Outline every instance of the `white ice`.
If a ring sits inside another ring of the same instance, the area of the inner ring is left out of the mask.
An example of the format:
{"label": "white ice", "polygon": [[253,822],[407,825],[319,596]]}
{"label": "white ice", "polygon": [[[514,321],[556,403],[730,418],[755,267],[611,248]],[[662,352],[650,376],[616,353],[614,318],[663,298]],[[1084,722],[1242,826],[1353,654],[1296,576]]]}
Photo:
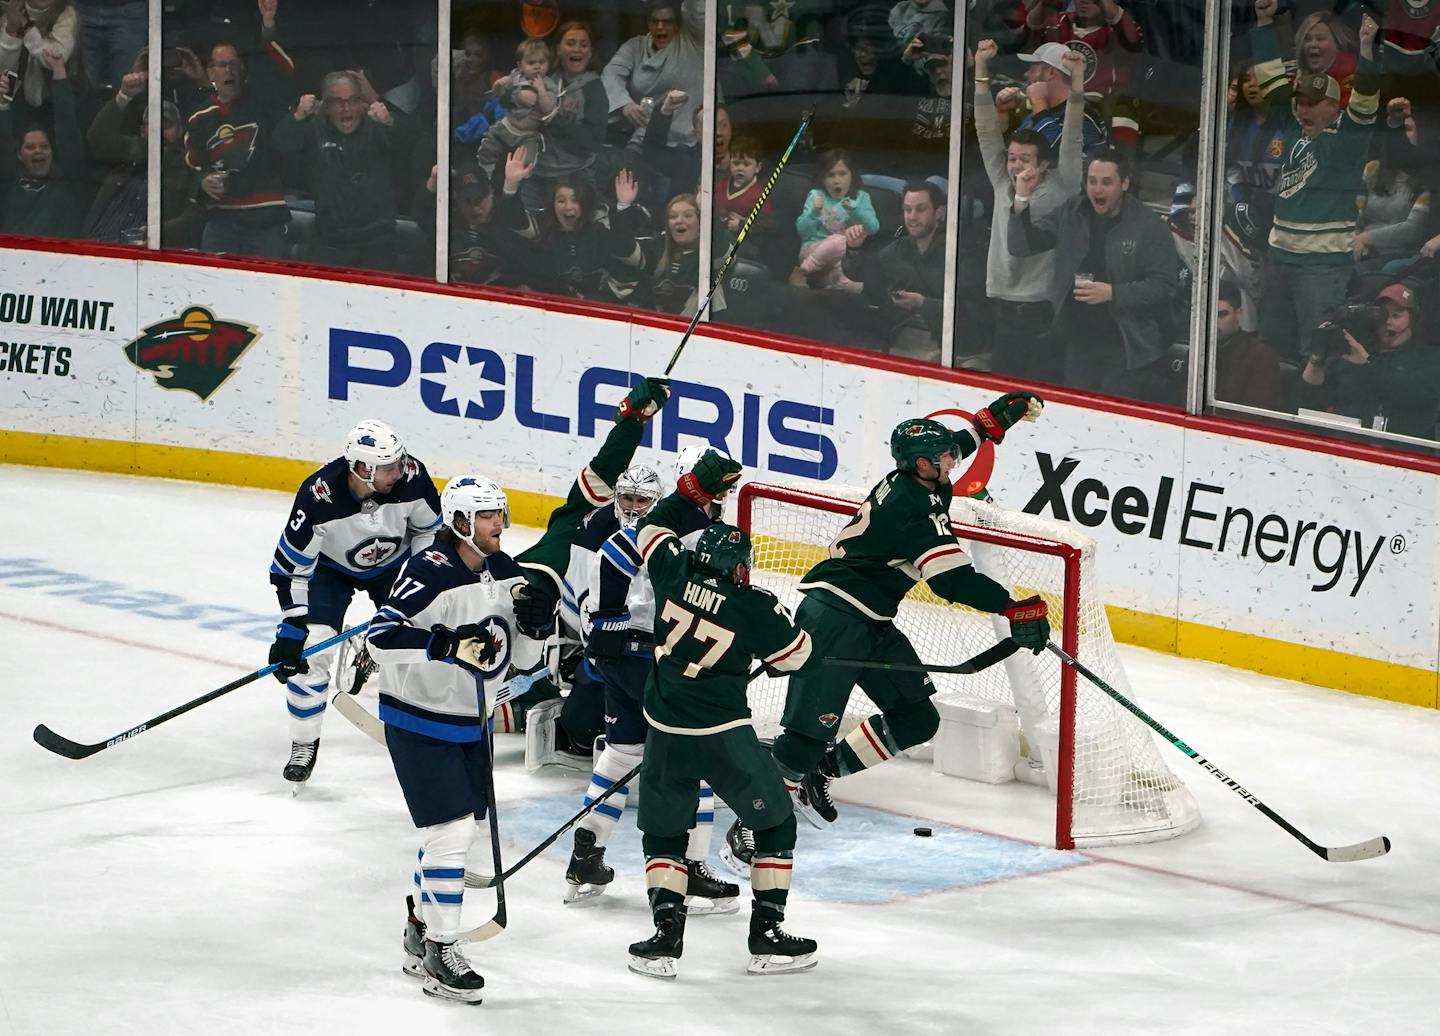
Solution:
{"label": "white ice", "polygon": [[[284,494],[10,466],[5,478],[0,594],[6,710],[0,765],[0,1033],[62,1033],[737,1033],[1440,1033],[1440,839],[1434,803],[1440,784],[1440,714],[1129,648],[1122,655],[1137,697],[1155,716],[1317,841],[1336,845],[1386,833],[1395,849],[1381,860],[1342,865],[1320,861],[1220,783],[1163,744],[1171,768],[1191,786],[1206,818],[1199,831],[1169,843],[1064,856],[1065,867],[978,882],[950,850],[980,831],[991,861],[1045,854],[1050,800],[1031,786],[984,787],[933,775],[925,764],[902,759],[840,784],[842,822],[824,833],[802,826],[787,928],[820,941],[820,967],[802,975],[746,976],[745,916],[691,919],[678,981],[662,983],[626,971],[626,944],[650,933],[631,814],[610,852],[622,875],[591,906],[562,907],[563,852],[542,856],[508,884],[509,929],[471,952],[488,985],[480,1008],[431,1001],[400,971],[402,913],[416,842],[385,752],[331,710],[314,780],[293,800],[279,773],[289,744],[282,693],[269,677],[82,762],[51,755],[30,741],[37,722],[80,741],[101,740],[263,665],[274,603],[265,572],[289,502]],[[578,806],[585,778],[561,772],[525,775],[520,738],[502,738],[496,777],[507,860],[533,846],[548,819]],[[176,603],[132,614],[138,591],[210,606],[186,619]],[[465,915],[477,925],[494,911],[491,894],[470,893]],[[13,573],[39,563],[75,577],[16,581]],[[936,837],[915,839],[909,817],[926,818]],[[535,533],[513,528],[506,545],[515,551]],[[852,884],[839,902],[833,876],[845,869]]]}

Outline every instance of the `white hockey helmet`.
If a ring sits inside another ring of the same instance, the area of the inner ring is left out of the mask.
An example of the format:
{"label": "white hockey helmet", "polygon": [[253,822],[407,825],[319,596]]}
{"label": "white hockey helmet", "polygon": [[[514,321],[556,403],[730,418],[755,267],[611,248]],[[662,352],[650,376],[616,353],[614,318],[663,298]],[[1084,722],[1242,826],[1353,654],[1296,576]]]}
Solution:
{"label": "white hockey helmet", "polygon": [[[397,433],[385,423],[371,418],[358,423],[348,434],[344,454],[349,470],[373,488],[375,468],[405,461],[407,455],[404,445]],[[356,464],[362,462],[366,465],[368,476],[359,476]]]}
{"label": "white hockey helmet", "polygon": [[678,453],[675,465],[675,482],[677,483],[683,475],[692,471],[696,463],[708,452],[714,452],[723,458],[729,458],[729,454],[722,448],[716,447],[708,443],[687,445]]}
{"label": "white hockey helmet", "polygon": [[[625,470],[616,480],[613,506],[622,528],[633,528],[650,509],[663,493],[659,474],[649,466],[636,464]],[[650,501],[641,508],[628,510],[622,504],[621,495],[643,498]]]}
{"label": "white hockey helmet", "polygon": [[[474,543],[473,536],[476,512],[497,511],[502,514],[502,528],[510,528],[510,515],[507,498],[502,488],[492,480],[481,476],[457,476],[447,483],[441,494],[441,507],[444,524],[479,553],[485,553]],[[457,513],[464,517],[471,530],[469,534],[463,534],[454,526]]]}

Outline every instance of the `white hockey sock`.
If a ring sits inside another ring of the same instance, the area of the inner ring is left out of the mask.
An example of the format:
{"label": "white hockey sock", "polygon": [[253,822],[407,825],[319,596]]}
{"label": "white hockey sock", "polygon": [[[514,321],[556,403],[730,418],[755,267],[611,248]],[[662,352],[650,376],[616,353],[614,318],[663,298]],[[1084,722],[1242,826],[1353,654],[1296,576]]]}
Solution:
{"label": "white hockey sock", "polygon": [[[290,678],[286,684],[286,703],[290,718],[291,740],[311,743],[320,737],[324,713],[327,706],[331,669],[339,651],[338,645],[308,658],[309,671]],[[337,631],[329,627],[318,626],[309,628],[306,646],[318,643],[336,635]]]}
{"label": "white hockey sock", "polygon": [[453,942],[461,932],[460,919],[464,887],[464,874],[466,858],[474,830],[473,819],[467,816],[442,824],[422,828],[422,846],[418,863],[419,890],[418,903],[419,916],[427,926],[426,937],[439,942]]}
{"label": "white hockey sock", "polygon": [[[608,743],[596,761],[584,802],[588,806],[639,764],[643,756],[643,745],[612,745]],[[624,810],[629,793],[629,785],[623,785],[582,819],[579,826],[594,833],[597,846],[605,846]]]}
{"label": "white hockey sock", "polygon": [[714,808],[715,798],[713,790],[706,782],[700,781],[699,794],[694,826],[690,829],[686,857],[690,860],[705,861],[709,855],[714,822]]}

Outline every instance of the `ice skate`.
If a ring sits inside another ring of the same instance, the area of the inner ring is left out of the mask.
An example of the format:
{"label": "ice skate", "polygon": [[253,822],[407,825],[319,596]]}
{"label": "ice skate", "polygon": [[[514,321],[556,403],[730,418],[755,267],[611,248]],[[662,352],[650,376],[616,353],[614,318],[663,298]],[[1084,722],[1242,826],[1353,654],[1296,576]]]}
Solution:
{"label": "ice skate", "polygon": [[837,811],[829,792],[829,788],[832,778],[817,770],[806,774],[800,781],[796,790],[794,799],[797,812],[816,828],[822,829],[837,819]]}
{"label": "ice skate", "polygon": [[425,924],[416,917],[414,898],[407,895],[406,899],[408,914],[403,936],[403,944],[406,957],[402,970],[406,975],[423,978],[425,974],[423,962],[425,950]]}
{"label": "ice skate", "polygon": [[312,775],[318,753],[319,738],[314,741],[308,742],[292,741],[291,753],[289,759],[282,772],[284,779],[292,783],[292,796],[297,795],[299,791]]}
{"label": "ice skate", "polygon": [[778,921],[767,920],[757,913],[752,913],[750,922],[749,945],[751,956],[747,971],[751,974],[774,974],[808,970],[815,967],[818,962],[815,958],[817,944],[814,940],[792,936],[782,930]]}
{"label": "ice skate", "polygon": [[739,909],[739,887],[735,884],[720,880],[703,861],[687,860],[688,878],[685,901],[688,913],[695,916],[736,913]]}
{"label": "ice skate", "polygon": [[719,854],[722,861],[738,876],[747,881],[750,879],[750,867],[755,851],[753,832],[743,826],[740,820],[736,819],[727,832],[724,844],[720,847]]}
{"label": "ice skate", "polygon": [[662,979],[675,979],[678,973],[678,961],[683,951],[684,914],[662,918],[657,922],[655,934],[647,940],[631,944],[629,948],[630,958],[628,968],[634,973]]}
{"label": "ice skate", "polygon": [[614,870],[604,863],[605,847],[597,846],[594,833],[584,828],[576,829],[574,847],[565,876],[566,884],[563,903],[573,904],[601,895],[614,877]]}
{"label": "ice skate", "polygon": [[483,995],[484,979],[475,971],[454,942],[442,943],[425,939],[423,965],[425,979],[422,991],[429,996],[472,1004],[481,1004]]}

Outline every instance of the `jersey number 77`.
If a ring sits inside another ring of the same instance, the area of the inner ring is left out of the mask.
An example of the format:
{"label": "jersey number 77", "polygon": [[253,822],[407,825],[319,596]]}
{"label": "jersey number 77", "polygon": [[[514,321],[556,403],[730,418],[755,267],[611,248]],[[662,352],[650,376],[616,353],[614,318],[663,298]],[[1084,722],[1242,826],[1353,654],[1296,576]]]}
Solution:
{"label": "jersey number 77", "polygon": [[694,627],[691,640],[710,645],[696,661],[687,663],[683,669],[682,676],[694,679],[703,671],[715,665],[733,645],[736,633],[705,618],[698,618],[695,614],[672,599],[666,601],[661,613],[662,619],[673,624],[657,652],[657,660],[671,654]]}

